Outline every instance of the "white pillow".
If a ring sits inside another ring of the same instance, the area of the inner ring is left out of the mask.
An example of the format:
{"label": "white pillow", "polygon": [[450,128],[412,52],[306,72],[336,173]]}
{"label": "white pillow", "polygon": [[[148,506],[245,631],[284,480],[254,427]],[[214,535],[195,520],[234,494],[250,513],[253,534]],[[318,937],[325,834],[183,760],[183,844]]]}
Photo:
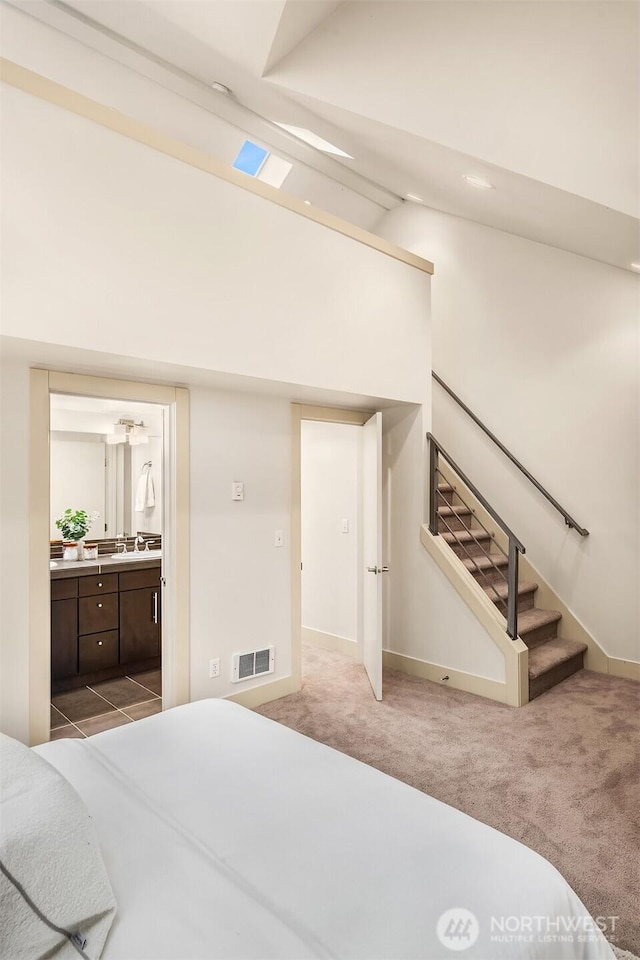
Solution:
{"label": "white pillow", "polygon": [[116,904],[89,815],[84,803],[63,776],[43,758],[18,741],[0,734],[0,957],[16,960],[32,960],[43,957],[70,958],[87,957],[94,960],[100,956],[115,914]]}

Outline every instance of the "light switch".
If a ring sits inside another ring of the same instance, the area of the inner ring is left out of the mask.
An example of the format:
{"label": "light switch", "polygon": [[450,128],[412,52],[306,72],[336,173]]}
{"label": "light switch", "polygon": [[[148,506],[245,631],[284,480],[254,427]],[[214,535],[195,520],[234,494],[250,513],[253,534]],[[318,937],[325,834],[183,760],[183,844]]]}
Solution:
{"label": "light switch", "polygon": [[243,482],[234,481],[232,484],[232,499],[235,501],[240,501],[244,500],[244,486]]}
{"label": "light switch", "polygon": [[341,532],[345,534],[349,532],[349,520],[347,519],[342,519],[341,524]]}
{"label": "light switch", "polygon": [[282,547],[284,543],[283,530],[276,530],[274,536],[274,547]]}

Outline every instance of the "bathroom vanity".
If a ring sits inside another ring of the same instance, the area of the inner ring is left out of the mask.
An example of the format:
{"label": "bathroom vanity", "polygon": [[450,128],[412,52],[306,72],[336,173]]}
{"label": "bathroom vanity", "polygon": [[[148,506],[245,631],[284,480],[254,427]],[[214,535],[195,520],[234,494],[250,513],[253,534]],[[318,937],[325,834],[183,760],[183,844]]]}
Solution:
{"label": "bathroom vanity", "polygon": [[89,684],[159,667],[161,650],[161,560],[152,554],[126,560],[102,557],[94,562],[60,561],[51,571],[51,688],[53,694]]}

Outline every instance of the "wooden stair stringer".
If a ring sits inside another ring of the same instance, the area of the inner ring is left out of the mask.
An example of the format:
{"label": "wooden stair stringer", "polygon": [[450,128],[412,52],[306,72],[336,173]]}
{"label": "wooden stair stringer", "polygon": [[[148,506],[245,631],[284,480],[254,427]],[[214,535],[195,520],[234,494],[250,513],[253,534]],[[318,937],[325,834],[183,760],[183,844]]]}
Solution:
{"label": "wooden stair stringer", "polygon": [[422,525],[420,534],[423,545],[461,597],[477,618],[505,658],[505,703],[512,706],[522,706],[528,702],[528,648],[521,639],[511,640],[506,633],[506,620],[484,590],[456,556],[441,536],[433,536],[426,525]]}
{"label": "wooden stair stringer", "polygon": [[[576,616],[557,594],[544,577],[531,563],[526,554],[519,557],[519,570],[520,578],[539,583],[535,601],[540,607],[560,612],[562,617],[558,625],[558,635],[561,639],[578,640],[586,644],[587,649],[584,655],[584,668],[602,673],[610,673],[609,657],[603,649]],[[439,466],[439,470],[456,492],[456,488],[460,489],[465,500],[479,521],[494,535],[496,542],[508,553],[508,539],[506,535],[471,492],[453,472],[442,457]]]}

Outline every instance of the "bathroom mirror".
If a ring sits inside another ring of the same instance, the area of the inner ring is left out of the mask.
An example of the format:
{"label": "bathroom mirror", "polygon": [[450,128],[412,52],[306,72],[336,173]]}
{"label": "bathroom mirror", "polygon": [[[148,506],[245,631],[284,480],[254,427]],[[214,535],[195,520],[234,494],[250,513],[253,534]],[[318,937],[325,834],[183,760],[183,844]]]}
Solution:
{"label": "bathroom mirror", "polygon": [[54,521],[68,508],[99,514],[87,534],[87,540],[129,536],[139,531],[162,531],[162,477],[163,431],[162,409],[156,405],[77,396],[52,394],[50,412],[50,540],[63,538]]}

